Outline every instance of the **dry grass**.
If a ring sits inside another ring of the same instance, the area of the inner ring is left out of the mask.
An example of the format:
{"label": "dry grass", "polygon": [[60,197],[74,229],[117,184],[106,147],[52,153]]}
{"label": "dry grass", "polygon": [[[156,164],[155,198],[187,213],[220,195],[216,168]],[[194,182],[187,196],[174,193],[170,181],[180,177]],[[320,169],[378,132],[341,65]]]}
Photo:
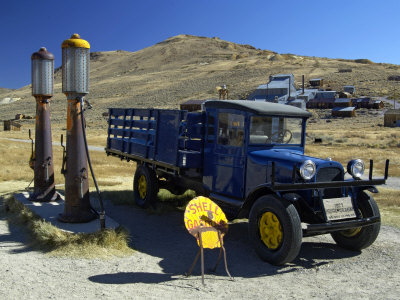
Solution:
{"label": "dry grass", "polygon": [[[187,203],[191,200],[196,197],[196,193],[192,190],[188,190],[184,193],[180,195],[175,195],[164,189],[160,189],[160,190],[157,196],[158,200],[154,207],[149,207],[146,211],[151,214],[161,214],[167,211],[176,210],[184,210]],[[135,205],[134,194],[133,196],[132,186],[130,190],[121,190],[117,191],[112,189],[105,191],[104,190],[102,194],[104,199],[110,199],[114,205]]]}
{"label": "dry grass", "polygon": [[[328,123],[323,119],[319,119],[314,123],[310,123],[306,148],[306,154],[312,156],[324,158],[329,157],[340,162],[345,166],[350,159],[359,158],[363,159],[368,167],[370,158],[374,160],[374,174],[378,174],[383,175],[386,159],[390,159],[389,176],[400,176],[400,131],[396,128],[388,128],[379,126],[380,118],[361,117],[357,120],[353,118],[345,119],[333,119]],[[315,138],[323,139],[321,144],[313,144]],[[316,112],[312,112],[324,115],[322,111]]]}
{"label": "dry grass", "polygon": [[373,195],[374,198],[380,206],[381,207],[390,207],[388,208],[395,207],[400,207],[400,190],[396,190],[382,187],[379,187],[379,193]]}
{"label": "dry grass", "polygon": [[398,190],[388,189],[384,188],[380,188],[378,194],[373,194],[374,199],[376,200],[379,206],[381,213],[382,219],[382,223],[388,225],[395,226],[400,228],[400,191]]}
{"label": "dry grass", "polygon": [[[27,143],[4,140],[0,140],[0,164],[2,167],[0,171],[0,181],[20,180],[29,182],[33,177],[33,170],[29,168],[28,162],[31,154],[31,145]],[[96,178],[100,185],[111,186],[122,185],[129,176],[131,184],[135,168],[135,163],[131,162],[121,161],[113,157],[106,156],[104,152],[94,151],[90,151],[90,155]],[[61,146],[53,146],[53,163],[55,175],[55,180],[56,184],[62,184],[66,181],[60,172],[62,164],[62,150]],[[4,132],[0,132],[0,137],[11,138],[21,138],[26,139],[28,135],[25,136],[22,132]],[[94,185],[90,178],[90,184],[93,189]]]}
{"label": "dry grass", "polygon": [[90,234],[74,234],[63,231],[46,222],[39,218],[19,202],[12,197],[7,198],[0,198],[3,203],[3,207],[6,207],[6,212],[2,212],[6,217],[9,222],[15,225],[24,225],[31,234],[32,240],[32,245],[36,248],[49,253],[50,255],[89,258],[107,258],[117,256],[125,256],[130,255],[134,252],[129,246],[129,235],[127,231],[120,227],[115,230],[106,230]]}

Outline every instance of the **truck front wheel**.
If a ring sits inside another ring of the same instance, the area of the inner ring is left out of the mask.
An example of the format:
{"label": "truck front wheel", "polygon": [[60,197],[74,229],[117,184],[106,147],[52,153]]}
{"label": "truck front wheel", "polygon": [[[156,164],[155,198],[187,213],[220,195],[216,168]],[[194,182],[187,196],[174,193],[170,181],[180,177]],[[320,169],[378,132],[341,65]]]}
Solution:
{"label": "truck front wheel", "polygon": [[[379,233],[380,229],[380,222],[371,225],[344,230],[331,233],[332,237],[338,245],[346,249],[358,251],[362,249],[366,248],[372,244],[376,239]],[[358,207],[363,217],[381,216],[380,215],[379,209],[374,199],[365,192],[359,192],[357,199]]]}
{"label": "truck front wheel", "polygon": [[133,188],[135,201],[137,205],[143,208],[146,208],[155,203],[157,199],[158,189],[159,191],[157,179],[156,175],[154,171],[148,167],[144,165],[139,165],[136,170],[134,177]]}
{"label": "truck front wheel", "polygon": [[254,204],[250,212],[249,219],[249,237],[252,242],[256,252],[260,258],[274,265],[281,265],[291,261],[296,258],[300,250],[302,241],[302,231],[300,218],[293,204],[286,200],[273,195],[266,195],[259,198]]}

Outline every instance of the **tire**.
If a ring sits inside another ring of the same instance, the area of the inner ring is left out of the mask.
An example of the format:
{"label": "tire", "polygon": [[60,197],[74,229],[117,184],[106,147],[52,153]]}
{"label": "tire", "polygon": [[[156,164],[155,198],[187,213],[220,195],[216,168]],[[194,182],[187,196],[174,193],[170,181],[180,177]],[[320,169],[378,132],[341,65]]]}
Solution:
{"label": "tire", "polygon": [[134,194],[134,198],[137,205],[143,208],[147,208],[151,205],[155,204],[157,200],[157,195],[159,190],[158,185],[158,180],[156,175],[154,171],[148,167],[144,165],[139,165],[136,170],[134,177],[133,188]]}
{"label": "tire", "polygon": [[259,198],[254,204],[251,209],[249,217],[249,237],[256,251],[260,258],[274,265],[281,265],[290,262],[296,258],[300,250],[302,241],[302,231],[300,218],[293,204],[285,199],[272,195],[266,195]]}
{"label": "tire", "polygon": [[[330,234],[334,240],[340,247],[351,250],[359,251],[370,246],[376,239],[379,233],[381,224],[382,223],[378,222],[367,226],[354,228],[352,229],[334,232]],[[358,207],[363,217],[380,216],[380,212],[378,207],[373,197],[364,192],[359,192],[357,199]]]}

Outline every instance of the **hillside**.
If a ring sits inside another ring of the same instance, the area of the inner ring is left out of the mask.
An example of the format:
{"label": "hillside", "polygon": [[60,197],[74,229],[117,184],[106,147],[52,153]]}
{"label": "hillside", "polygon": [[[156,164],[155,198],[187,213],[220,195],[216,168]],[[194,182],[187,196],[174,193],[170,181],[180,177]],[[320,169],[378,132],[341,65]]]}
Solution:
{"label": "hillside", "polygon": [[[290,54],[278,54],[272,51],[257,49],[248,45],[241,45],[214,38],[209,38],[185,35],[179,35],[136,52],[129,52],[120,50],[105,52],[91,52],[90,93],[87,97],[95,108],[90,114],[90,118],[100,118],[102,112],[111,106],[126,107],[139,107],[178,108],[180,103],[189,99],[215,98],[217,95],[215,87],[226,83],[230,90],[230,98],[236,99],[245,97],[260,84],[267,82],[269,75],[280,73],[294,73],[299,87],[301,82],[301,75],[305,74],[306,80],[320,76],[334,89],[338,89],[347,84],[353,84],[362,95],[387,95],[393,92],[394,84],[387,80],[387,76],[400,73],[400,65],[381,64],[373,63],[365,59],[360,61],[299,56]],[[30,94],[30,85],[17,90],[0,90],[0,97],[20,97],[21,101],[1,107],[0,119],[8,119],[19,113],[34,115],[35,109],[34,99]],[[61,92],[61,72],[57,69],[55,77],[55,95],[52,100],[52,120],[65,120],[66,98]],[[350,73],[339,73],[339,69],[352,69]]]}
{"label": "hillside", "polygon": [[4,88],[0,87],[0,96],[9,94],[10,93],[14,91],[11,89]]}

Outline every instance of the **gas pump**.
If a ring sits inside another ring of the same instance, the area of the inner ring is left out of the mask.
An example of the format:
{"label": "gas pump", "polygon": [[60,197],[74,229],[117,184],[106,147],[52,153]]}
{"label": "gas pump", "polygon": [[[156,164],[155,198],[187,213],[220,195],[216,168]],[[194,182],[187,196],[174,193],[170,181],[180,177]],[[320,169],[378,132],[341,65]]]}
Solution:
{"label": "gas pump", "polygon": [[[36,100],[35,140],[35,150],[33,150],[33,144],[30,164],[34,171],[34,192],[30,197],[31,201],[44,202],[52,201],[57,199],[58,195],[55,190],[53,161],[51,128],[50,119],[50,99],[53,95],[54,65],[54,55],[46,50],[43,46],[38,52],[33,53],[31,57],[32,85],[32,94]],[[32,139],[30,129],[29,131],[29,138]]]}
{"label": "gas pump", "polygon": [[70,39],[63,41],[62,46],[62,91],[67,97],[67,118],[66,149],[63,161],[63,171],[65,178],[65,202],[63,214],[59,215],[58,219],[63,222],[72,223],[81,223],[88,222],[96,218],[96,213],[92,208],[90,204],[89,193],[89,184],[88,159],[85,147],[85,139],[83,130],[85,126],[83,116],[84,96],[88,94],[89,90],[89,76],[90,44],[85,40],[81,39],[78,34],[73,34]]}

